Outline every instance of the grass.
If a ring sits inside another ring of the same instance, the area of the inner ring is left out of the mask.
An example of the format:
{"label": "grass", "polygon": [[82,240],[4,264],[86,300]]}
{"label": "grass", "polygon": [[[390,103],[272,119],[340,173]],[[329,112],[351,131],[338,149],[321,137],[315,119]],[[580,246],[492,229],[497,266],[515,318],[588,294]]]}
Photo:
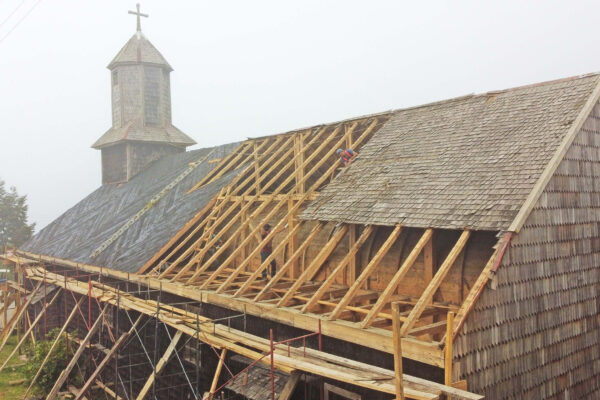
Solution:
{"label": "grass", "polygon": [[[19,380],[25,378],[24,373],[24,366],[12,367],[10,366],[23,363],[18,357],[18,352],[11,360],[7,366],[0,374],[0,400],[13,400],[22,399],[27,387],[25,383],[14,385],[9,385],[9,382]],[[17,339],[16,335],[12,335],[9,339],[5,347],[0,353],[0,365],[3,364],[6,359],[14,349],[17,343]]]}

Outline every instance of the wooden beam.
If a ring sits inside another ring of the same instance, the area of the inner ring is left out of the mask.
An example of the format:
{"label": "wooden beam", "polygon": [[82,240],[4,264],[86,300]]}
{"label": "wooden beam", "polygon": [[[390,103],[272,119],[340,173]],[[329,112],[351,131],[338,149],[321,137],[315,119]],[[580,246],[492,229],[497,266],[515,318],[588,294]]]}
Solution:
{"label": "wooden beam", "polygon": [[426,229],[419,240],[409,254],[401,266],[395,274],[367,315],[361,323],[361,328],[368,328],[392,296],[401,280],[403,279],[414,264],[425,245],[430,242],[433,233],[433,229]]}
{"label": "wooden beam", "polygon": [[[295,253],[294,253],[276,274],[263,288],[254,298],[252,302],[259,302],[269,290],[284,276],[291,266],[294,261],[301,255],[319,233],[325,225],[323,222],[318,222],[304,241],[297,249]],[[245,289],[244,286],[233,295],[237,297],[241,295],[249,286],[252,281],[249,279]]]}
{"label": "wooden beam", "polygon": [[29,327],[28,329],[8,356],[0,367],[0,373],[6,367],[8,363],[17,352],[25,341],[27,337],[32,331],[37,324],[45,314],[48,308],[52,306],[62,291],[60,287],[56,292],[52,298],[41,311],[37,316],[34,321]]}
{"label": "wooden beam", "polygon": [[337,318],[347,305],[349,305],[352,299],[356,294],[362,285],[374,271],[392,246],[400,234],[401,230],[401,226],[397,225],[393,230],[382,246],[349,289],[348,292],[332,312],[329,318],[330,320],[334,320]]}
{"label": "wooden beam", "polygon": [[[349,263],[349,267],[347,272],[344,276],[344,282],[348,287],[354,282],[356,278],[357,269],[357,256],[356,258],[357,253],[350,257]],[[358,225],[354,224],[349,224],[349,249],[354,248],[357,238]]]}
{"label": "wooden beam", "polygon": [[142,389],[136,398],[136,400],[143,400],[153,385],[155,381],[156,376],[160,374],[162,370],[166,365],[175,349],[177,344],[182,336],[182,332],[178,330],[173,338],[171,342],[160,359],[157,363],[152,374],[148,378]]}
{"label": "wooden beam", "polygon": [[[290,198],[288,201],[288,219],[287,224],[290,231],[294,230],[298,224],[297,217],[297,212],[293,212],[294,206],[294,200]],[[292,255],[298,246],[298,234],[293,234],[288,242],[287,254]],[[295,279],[297,270],[297,264],[296,260],[294,260],[290,269],[289,277],[292,279]],[[304,188],[302,188],[302,192],[304,192]]]}
{"label": "wooden beam", "polygon": [[470,235],[470,230],[464,230],[456,243],[436,273],[434,277],[424,291],[403,325],[401,331],[402,336],[405,336],[413,327],[439,287],[442,281],[445,277],[456,259],[464,247]]}
{"label": "wooden beam", "polygon": [[60,389],[66,380],[71,371],[76,364],[78,360],[83,353],[86,347],[95,333],[102,324],[104,314],[107,309],[109,305],[107,303],[101,311],[100,314],[90,329],[85,337],[81,342],[78,348],[63,371],[61,373],[54,385],[50,391],[46,399],[51,400],[55,399]]}
{"label": "wooden beam", "polygon": [[326,260],[328,258],[345,235],[347,231],[347,225],[343,224],[324,246],[323,246],[319,252],[297,280],[295,280],[292,286],[278,303],[276,306],[279,307],[285,306],[299,287],[307,281],[311,280]]}
{"label": "wooden beam", "polygon": [[395,378],[396,400],[404,400],[403,376],[402,355],[402,338],[400,334],[400,312],[398,303],[392,303],[393,336],[394,352],[394,366]]}
{"label": "wooden beam", "polygon": [[442,332],[446,329],[446,320],[444,320],[413,328],[409,333],[409,335],[414,336],[418,336],[426,334],[430,334]]}
{"label": "wooden beam", "polygon": [[448,386],[452,386],[452,378],[453,356],[453,336],[454,314],[451,310],[447,315],[445,352],[444,350],[445,360],[445,370],[444,368],[445,376],[445,384]]}
{"label": "wooden beam", "polygon": [[132,326],[128,331],[123,333],[114,344],[97,367],[92,373],[88,379],[82,387],[75,399],[76,400],[83,400],[84,395],[93,384],[100,374],[108,364],[109,362],[116,352],[128,338],[132,335],[142,319],[143,315],[142,313],[137,319]]}
{"label": "wooden beam", "polygon": [[[316,306],[323,296],[333,284],[336,278],[352,260],[355,260],[358,251],[373,231],[373,225],[366,226],[358,240],[353,243],[346,255],[337,266],[330,274],[311,298],[304,306],[301,310],[302,313],[309,311]],[[356,224],[348,226],[351,233],[353,227],[356,228]],[[354,229],[355,233],[356,229]]]}
{"label": "wooden beam", "polygon": [[278,400],[290,400],[295,389],[299,381],[302,374],[298,371],[292,371],[283,389],[279,396]]}
{"label": "wooden beam", "polygon": [[225,361],[227,350],[228,349],[223,349],[221,352],[217,366],[211,385],[209,393],[209,400],[212,400],[215,393],[221,372],[223,366]]}

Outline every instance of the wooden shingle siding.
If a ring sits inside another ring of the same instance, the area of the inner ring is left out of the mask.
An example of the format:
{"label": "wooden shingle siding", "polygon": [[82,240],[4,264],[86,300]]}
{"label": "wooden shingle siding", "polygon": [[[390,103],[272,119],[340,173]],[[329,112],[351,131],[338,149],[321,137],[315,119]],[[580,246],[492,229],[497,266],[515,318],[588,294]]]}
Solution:
{"label": "wooden shingle siding", "polygon": [[600,278],[600,106],[596,105],[542,194],[519,234],[514,237],[495,276],[496,290],[487,285],[455,342],[455,380],[467,379],[471,391],[481,393],[492,399],[600,399],[600,330],[599,321],[600,301],[598,297]]}

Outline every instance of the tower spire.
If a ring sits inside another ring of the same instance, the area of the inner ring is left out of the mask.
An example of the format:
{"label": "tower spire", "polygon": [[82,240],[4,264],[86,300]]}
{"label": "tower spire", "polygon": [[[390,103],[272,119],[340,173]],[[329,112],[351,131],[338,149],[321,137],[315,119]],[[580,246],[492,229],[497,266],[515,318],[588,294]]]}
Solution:
{"label": "tower spire", "polygon": [[141,21],[140,17],[144,17],[148,18],[150,16],[147,14],[141,13],[140,10],[140,4],[138,3],[137,2],[136,7],[137,11],[128,11],[128,14],[136,15],[137,17],[137,32],[140,33],[141,33]]}

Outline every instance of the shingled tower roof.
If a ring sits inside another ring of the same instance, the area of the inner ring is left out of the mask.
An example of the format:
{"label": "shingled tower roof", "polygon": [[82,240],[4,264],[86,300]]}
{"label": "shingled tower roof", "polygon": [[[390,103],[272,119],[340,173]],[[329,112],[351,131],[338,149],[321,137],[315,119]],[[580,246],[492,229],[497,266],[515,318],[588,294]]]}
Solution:
{"label": "shingled tower roof", "polygon": [[112,70],[118,65],[147,64],[151,64],[165,68],[172,72],[173,69],[163,56],[145,36],[140,32],[136,32],[122,48],[107,67]]}

